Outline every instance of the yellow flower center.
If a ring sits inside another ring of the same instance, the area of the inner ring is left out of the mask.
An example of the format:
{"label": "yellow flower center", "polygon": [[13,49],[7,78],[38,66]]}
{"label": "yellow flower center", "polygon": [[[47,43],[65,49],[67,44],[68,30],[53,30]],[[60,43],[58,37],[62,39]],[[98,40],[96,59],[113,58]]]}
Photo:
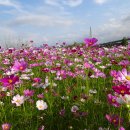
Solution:
{"label": "yellow flower center", "polygon": [[18,99],[15,101],[18,103],[20,103],[20,100]]}
{"label": "yellow flower center", "polygon": [[9,128],[9,126],[7,124],[5,127],[4,125],[4,130],[8,130]]}
{"label": "yellow flower center", "polygon": [[40,105],[39,108],[42,108],[42,105]]}
{"label": "yellow flower center", "polygon": [[23,66],[22,67],[21,65],[20,70],[23,70]]}
{"label": "yellow flower center", "polygon": [[14,81],[10,79],[9,78],[8,82],[11,83]]}
{"label": "yellow flower center", "polygon": [[121,90],[121,94],[124,94],[126,92],[123,90]]}
{"label": "yellow flower center", "polygon": [[90,42],[89,45],[90,43],[90,45],[94,43]]}
{"label": "yellow flower center", "polygon": [[112,99],[113,104],[115,101],[115,99]]}
{"label": "yellow flower center", "polygon": [[126,79],[129,80],[130,80],[130,76],[126,76]]}
{"label": "yellow flower center", "polygon": [[115,124],[116,120],[116,119],[114,119],[113,121]]}
{"label": "yellow flower center", "polygon": [[0,80],[2,77],[2,75],[0,75]]}

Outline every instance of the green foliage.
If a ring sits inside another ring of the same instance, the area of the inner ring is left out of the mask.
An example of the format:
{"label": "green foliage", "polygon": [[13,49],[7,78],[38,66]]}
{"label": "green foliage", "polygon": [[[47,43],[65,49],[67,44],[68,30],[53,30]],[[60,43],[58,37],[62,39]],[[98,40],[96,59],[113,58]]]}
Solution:
{"label": "green foliage", "polygon": [[128,45],[128,41],[127,38],[124,37],[122,40],[122,45],[124,46]]}

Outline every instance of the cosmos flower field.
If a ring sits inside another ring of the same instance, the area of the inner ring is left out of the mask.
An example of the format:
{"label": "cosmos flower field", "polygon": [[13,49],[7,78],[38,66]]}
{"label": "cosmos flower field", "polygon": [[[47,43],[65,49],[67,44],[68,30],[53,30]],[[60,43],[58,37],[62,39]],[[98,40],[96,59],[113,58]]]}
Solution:
{"label": "cosmos flower field", "polygon": [[130,130],[130,59],[130,44],[123,46],[114,46],[109,48],[94,46],[98,39],[85,39],[85,43],[80,45],[70,46],[63,45],[52,47],[45,44],[41,47],[29,47],[17,49],[16,48],[0,49],[0,124],[1,130]]}

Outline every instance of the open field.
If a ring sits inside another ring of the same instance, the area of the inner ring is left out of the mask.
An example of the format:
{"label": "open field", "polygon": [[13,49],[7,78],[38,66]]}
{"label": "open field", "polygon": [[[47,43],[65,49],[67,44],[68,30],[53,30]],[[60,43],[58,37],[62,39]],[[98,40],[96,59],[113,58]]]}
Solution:
{"label": "open field", "polygon": [[82,45],[70,47],[63,46],[61,47],[51,47],[47,45],[43,45],[41,48],[31,47],[16,49],[12,48],[8,49],[1,49],[0,54],[0,84],[1,82],[0,91],[0,123],[2,130],[71,130],[126,130],[130,130],[130,66],[130,45],[107,48],[103,47],[101,48]]}

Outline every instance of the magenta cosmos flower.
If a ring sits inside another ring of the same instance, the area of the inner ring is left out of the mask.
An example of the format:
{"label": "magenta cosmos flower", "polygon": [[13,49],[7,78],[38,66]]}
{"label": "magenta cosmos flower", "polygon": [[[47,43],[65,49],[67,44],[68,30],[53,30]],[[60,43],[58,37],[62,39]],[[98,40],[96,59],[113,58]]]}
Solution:
{"label": "magenta cosmos flower", "polygon": [[0,82],[4,85],[3,86],[7,87],[12,86],[17,82],[19,81],[19,77],[14,75],[9,75],[11,76],[7,76],[1,79],[0,78]]}
{"label": "magenta cosmos flower", "polygon": [[122,124],[123,120],[122,118],[121,118],[117,115],[110,115],[106,114],[105,118],[106,116],[106,119],[111,123],[115,125],[113,126],[118,126]]}
{"label": "magenta cosmos flower", "polygon": [[107,95],[109,96],[107,96],[109,104],[113,105],[111,106],[119,107],[120,105],[117,101],[117,97],[110,94]]}
{"label": "magenta cosmos flower", "polygon": [[39,83],[43,80],[40,78],[35,78],[32,80],[36,83]]}
{"label": "magenta cosmos flower", "polygon": [[24,60],[20,61],[18,61],[16,60],[12,68],[13,69],[16,71],[23,71],[27,68],[27,64]]}
{"label": "magenta cosmos flower", "polygon": [[119,86],[113,86],[112,89],[117,93],[122,95],[123,96],[126,94],[130,95],[128,94],[130,94],[130,90],[127,86],[121,85]]}
{"label": "magenta cosmos flower", "polygon": [[86,38],[85,37],[84,42],[87,46],[92,46],[96,44],[98,40],[95,38]]}

